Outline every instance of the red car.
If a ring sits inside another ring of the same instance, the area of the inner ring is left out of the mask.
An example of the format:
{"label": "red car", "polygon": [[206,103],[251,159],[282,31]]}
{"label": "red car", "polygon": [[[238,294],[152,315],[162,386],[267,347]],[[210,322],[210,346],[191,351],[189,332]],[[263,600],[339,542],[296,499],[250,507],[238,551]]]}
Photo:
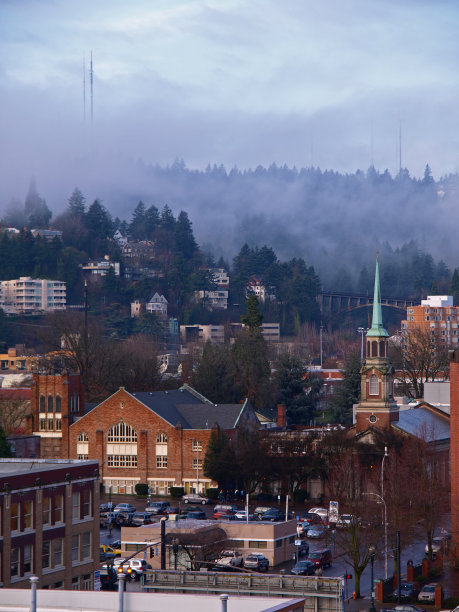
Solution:
{"label": "red car", "polygon": [[234,510],[224,509],[220,509],[222,510],[218,510],[214,511],[214,519],[233,519],[235,515],[236,514]]}

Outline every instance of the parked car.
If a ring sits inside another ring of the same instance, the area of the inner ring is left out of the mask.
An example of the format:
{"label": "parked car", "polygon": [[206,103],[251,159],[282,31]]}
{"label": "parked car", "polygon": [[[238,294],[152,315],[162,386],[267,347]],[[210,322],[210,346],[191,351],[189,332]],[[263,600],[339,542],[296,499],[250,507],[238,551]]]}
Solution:
{"label": "parked car", "polygon": [[216,566],[219,570],[223,567],[242,567],[244,563],[244,560],[242,555],[239,551],[227,550],[221,553],[220,558],[216,561]]}
{"label": "parked car", "polygon": [[[234,516],[235,520],[247,521],[247,515],[246,510],[238,510],[235,514]],[[253,514],[249,512],[248,516],[248,520],[251,521],[255,518]]]}
{"label": "parked car", "polygon": [[[446,541],[444,536],[436,536],[432,538],[432,553],[436,554],[437,553],[441,552],[444,546],[445,542]],[[429,551],[428,542],[425,546],[425,552],[427,555]]]}
{"label": "parked car", "polygon": [[104,544],[100,544],[100,548],[105,554],[109,553],[113,553],[115,557],[116,556],[121,556],[121,550],[119,549],[115,549],[112,547]]}
{"label": "parked car", "polygon": [[418,607],[412,604],[400,604],[402,605],[397,605],[392,608],[384,608],[379,612],[426,612],[426,610]]}
{"label": "parked car", "polygon": [[145,509],[145,512],[156,515],[162,515],[167,513],[168,509],[170,506],[169,502],[165,501],[156,501],[158,502],[153,502],[149,503]]}
{"label": "parked car", "polygon": [[152,521],[152,516],[150,513],[144,512],[137,512],[132,515],[131,521],[131,525],[134,526],[138,526],[143,525],[150,524],[154,521]]}
{"label": "parked car", "polygon": [[[100,576],[100,586],[101,590],[105,590],[116,591],[118,590],[118,582],[117,573],[111,566],[106,568],[102,568],[99,570]],[[126,581],[124,584],[124,589],[126,589]]]}
{"label": "parked car", "polygon": [[208,498],[199,494],[193,493],[189,494],[186,494],[182,496],[182,500],[185,504],[192,503],[196,503],[204,505],[206,504],[210,504],[212,501]]}
{"label": "parked car", "polygon": [[336,527],[340,528],[341,527],[347,527],[352,524],[359,519],[355,519],[353,515],[349,514],[341,514],[338,518],[337,522],[336,523]]}
{"label": "parked car", "polygon": [[285,513],[280,511],[280,510],[274,508],[270,508],[270,509],[263,513],[257,516],[258,520],[263,521],[270,521],[272,522],[281,521],[285,519]]}
{"label": "parked car", "polygon": [[99,519],[100,523],[100,527],[104,529],[109,529],[111,523],[112,527],[118,525],[117,518],[118,520],[118,515],[113,512],[106,512],[100,514],[100,518]]}
{"label": "parked car", "polygon": [[[415,598],[419,594],[419,590],[416,586],[414,582],[410,582],[402,581],[400,584],[400,595],[402,599],[408,599]],[[393,595],[394,597],[398,597],[398,588],[394,590]]]}
{"label": "parked car", "polygon": [[316,568],[321,568],[323,569],[327,567],[331,567],[332,563],[332,554],[330,549],[321,549],[319,550],[313,551],[309,553],[309,560],[313,562]]}
{"label": "parked car", "polygon": [[272,509],[271,507],[259,506],[257,506],[254,510],[254,516],[256,520],[257,518],[258,520],[259,516]]}
{"label": "parked car", "polygon": [[214,519],[227,518],[234,517],[236,513],[237,508],[231,505],[216,505],[214,509],[214,511],[213,515]]}
{"label": "parked car", "polygon": [[308,512],[316,514],[320,517],[322,521],[326,522],[328,519],[328,511],[326,508],[318,507],[312,507],[314,508],[310,508]]}
{"label": "parked car", "polygon": [[187,519],[195,519],[202,520],[207,518],[205,512],[202,510],[195,510],[187,513],[186,516]]}
{"label": "parked car", "polygon": [[102,547],[100,547],[100,554],[99,559],[101,563],[106,562],[110,564],[114,561],[116,556],[114,552],[112,551],[107,551]]}
{"label": "parked car", "polygon": [[115,515],[115,519],[118,526],[131,526],[132,522],[132,517],[134,516],[135,512],[130,512],[120,511]]}
{"label": "parked car", "polygon": [[180,510],[178,506],[168,506],[165,511],[167,515],[174,514],[179,514],[180,512]]}
{"label": "parked car", "polygon": [[111,548],[114,549],[115,553],[119,552],[121,556],[121,540],[115,540],[110,543]]}
{"label": "parked car", "polygon": [[250,553],[246,558],[244,562],[244,568],[256,571],[268,571],[269,567],[269,561],[263,554],[259,553]]}
{"label": "parked car", "polygon": [[326,536],[327,532],[327,528],[323,525],[319,524],[317,525],[313,525],[308,529],[307,533],[307,537],[309,538],[313,538],[320,539]]}
{"label": "parked car", "polygon": [[132,514],[137,511],[136,507],[128,503],[121,503],[116,505],[113,511],[116,514],[120,512],[122,512]]}
{"label": "parked car", "polygon": [[316,568],[315,564],[309,560],[302,560],[297,563],[291,570],[291,574],[298,575],[308,575],[310,576],[315,574]]}
{"label": "parked car", "polygon": [[109,503],[104,503],[100,504],[100,513],[102,513],[109,512],[113,510],[114,506],[113,502],[107,502]]}
{"label": "parked car", "polygon": [[435,589],[438,585],[438,583],[429,583],[425,585],[424,585],[418,595],[418,601],[434,602],[435,600]]}

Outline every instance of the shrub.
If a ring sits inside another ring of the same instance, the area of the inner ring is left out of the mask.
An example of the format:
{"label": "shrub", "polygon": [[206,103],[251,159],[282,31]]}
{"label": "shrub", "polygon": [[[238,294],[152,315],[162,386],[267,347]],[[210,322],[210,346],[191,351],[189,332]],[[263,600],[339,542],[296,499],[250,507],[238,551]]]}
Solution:
{"label": "shrub", "polygon": [[144,483],[137,483],[135,486],[135,491],[138,496],[146,496],[148,493],[148,484]]}
{"label": "shrub", "polygon": [[219,489],[217,488],[207,488],[205,493],[207,497],[213,500],[217,499],[219,491]]}
{"label": "shrub", "polygon": [[171,487],[170,490],[170,495],[175,498],[180,498],[184,495],[185,491],[183,487]]}

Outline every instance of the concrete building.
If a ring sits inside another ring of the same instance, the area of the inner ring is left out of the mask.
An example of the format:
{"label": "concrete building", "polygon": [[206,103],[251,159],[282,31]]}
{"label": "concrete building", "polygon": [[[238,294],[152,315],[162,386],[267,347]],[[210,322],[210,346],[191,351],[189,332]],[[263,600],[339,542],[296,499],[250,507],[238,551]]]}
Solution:
{"label": "concrete building", "polygon": [[73,589],[92,590],[94,586],[94,571],[99,563],[99,491],[98,462],[88,461],[25,459],[0,459],[0,578],[2,587],[26,588],[30,586],[29,578],[33,575],[38,576],[38,586],[42,589]]}
{"label": "concrete building", "polygon": [[66,286],[65,282],[53,280],[37,279],[33,279],[30,277],[20,277],[19,279],[4,281],[0,281],[0,307],[8,314],[29,314],[41,312],[47,312],[59,310],[64,310],[66,305]]}
{"label": "concrete building", "polygon": [[431,335],[437,337],[441,345],[454,346],[459,342],[459,307],[453,305],[453,296],[428,296],[427,300],[422,300],[420,305],[407,308],[407,318],[401,322],[402,330],[408,330],[416,328],[429,331]]}
{"label": "concrete building", "polygon": [[228,290],[216,289],[218,290],[201,290],[195,291],[195,301],[202,304],[203,307],[210,310],[219,309],[227,309],[228,305]]}
{"label": "concrete building", "polygon": [[223,325],[205,325],[196,324],[192,325],[180,325],[180,335],[183,343],[196,342],[200,342],[204,343],[208,341],[219,343],[223,343],[225,339],[225,331]]}

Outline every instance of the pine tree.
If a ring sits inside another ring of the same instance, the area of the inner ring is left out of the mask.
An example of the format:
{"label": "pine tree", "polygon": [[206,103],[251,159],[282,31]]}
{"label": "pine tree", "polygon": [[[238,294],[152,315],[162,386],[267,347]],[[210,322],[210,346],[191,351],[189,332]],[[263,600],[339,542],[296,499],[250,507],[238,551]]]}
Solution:
{"label": "pine tree", "polygon": [[257,296],[253,294],[248,297],[246,302],[247,308],[247,314],[242,316],[241,317],[241,321],[244,325],[248,327],[251,332],[261,332],[261,327],[263,320],[263,316],[259,309],[259,302]]}
{"label": "pine tree", "polygon": [[178,216],[175,225],[175,243],[177,252],[181,254],[185,260],[191,260],[198,250],[198,247],[193,235],[192,226],[187,214],[185,211],[181,211]]}
{"label": "pine tree", "polygon": [[0,426],[0,457],[3,458],[11,458],[13,457],[13,453],[9,442],[8,441],[4,431]]}
{"label": "pine tree", "polygon": [[145,226],[146,220],[146,208],[143,202],[139,200],[139,202],[134,210],[131,222],[129,226],[129,235],[131,239],[140,240],[146,238],[146,230]]}
{"label": "pine tree", "polygon": [[76,187],[73,192],[68,201],[68,209],[69,213],[72,217],[76,217],[81,218],[85,215],[85,198],[81,191]]}
{"label": "pine tree", "polygon": [[335,392],[331,399],[328,401],[329,407],[333,416],[333,422],[348,425],[352,424],[352,411],[353,405],[359,402],[361,387],[361,377],[360,373],[361,365],[360,355],[354,352],[347,360],[342,371],[342,380],[337,387]]}
{"label": "pine tree", "polygon": [[453,296],[454,300],[454,305],[459,305],[459,273],[457,268],[455,268],[455,269],[452,276],[450,287],[450,294]]}
{"label": "pine tree", "polygon": [[210,438],[206,449],[203,467],[205,476],[217,482],[220,489],[226,490],[234,487],[236,463],[235,455],[230,445],[229,440],[224,431],[217,427],[212,429]]}

